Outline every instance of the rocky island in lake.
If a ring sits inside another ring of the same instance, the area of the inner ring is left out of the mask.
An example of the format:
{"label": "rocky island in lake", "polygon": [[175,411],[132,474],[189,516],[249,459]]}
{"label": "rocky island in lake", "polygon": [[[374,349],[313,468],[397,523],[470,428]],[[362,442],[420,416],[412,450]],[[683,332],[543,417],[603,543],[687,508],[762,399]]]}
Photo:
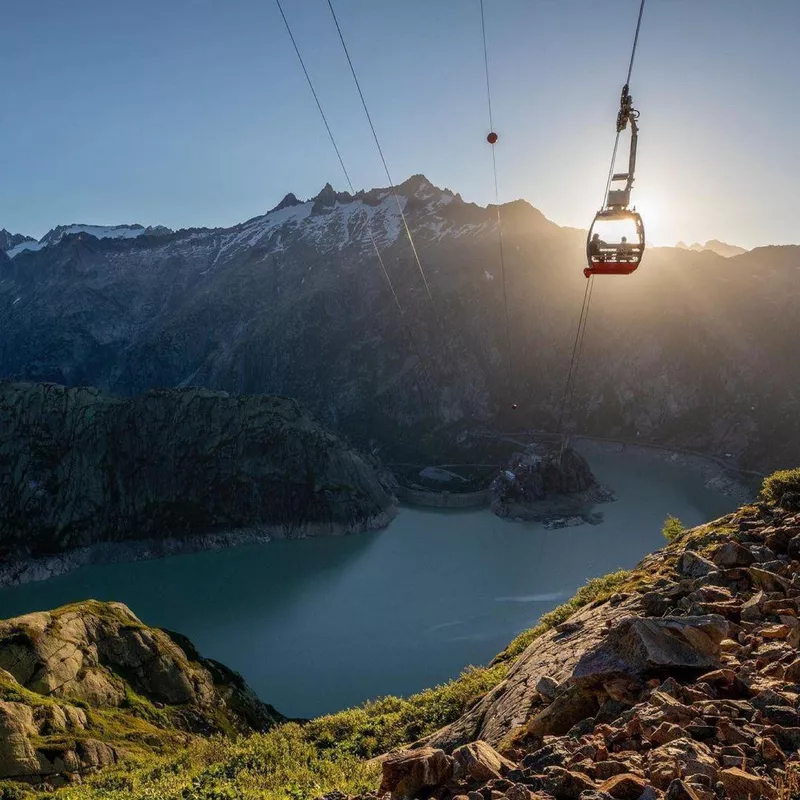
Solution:
{"label": "rocky island in lake", "polygon": [[515,453],[508,466],[493,482],[490,490],[492,511],[499,516],[520,520],[541,522],[550,527],[563,527],[587,522],[595,524],[602,521],[602,515],[592,510],[595,504],[616,500],[614,493],[597,481],[585,459],[572,448],[561,450],[534,445],[521,452]]}

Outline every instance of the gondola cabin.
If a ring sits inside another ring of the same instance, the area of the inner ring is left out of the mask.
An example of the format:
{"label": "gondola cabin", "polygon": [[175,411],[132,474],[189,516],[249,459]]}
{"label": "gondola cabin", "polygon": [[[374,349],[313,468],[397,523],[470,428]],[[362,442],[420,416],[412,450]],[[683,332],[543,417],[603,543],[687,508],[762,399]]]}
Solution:
{"label": "gondola cabin", "polygon": [[614,192],[610,192],[607,207],[598,212],[589,231],[586,248],[587,266],[583,273],[588,277],[593,274],[610,274],[627,275],[635,271],[641,261],[645,247],[645,235],[642,217],[634,210],[612,205]]}

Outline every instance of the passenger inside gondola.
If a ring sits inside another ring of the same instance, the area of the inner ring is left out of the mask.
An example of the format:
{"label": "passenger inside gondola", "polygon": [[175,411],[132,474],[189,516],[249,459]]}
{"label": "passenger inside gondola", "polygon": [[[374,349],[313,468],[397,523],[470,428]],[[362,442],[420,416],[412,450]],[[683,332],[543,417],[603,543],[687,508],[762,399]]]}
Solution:
{"label": "passenger inside gondola", "polygon": [[633,246],[628,242],[627,237],[623,236],[620,244],[617,248],[617,260],[621,262],[626,262],[631,261],[634,255]]}
{"label": "passenger inside gondola", "polygon": [[594,233],[591,240],[591,245],[590,249],[592,260],[601,261],[605,261],[605,255],[602,248],[606,247],[608,244],[601,239],[599,233]]}

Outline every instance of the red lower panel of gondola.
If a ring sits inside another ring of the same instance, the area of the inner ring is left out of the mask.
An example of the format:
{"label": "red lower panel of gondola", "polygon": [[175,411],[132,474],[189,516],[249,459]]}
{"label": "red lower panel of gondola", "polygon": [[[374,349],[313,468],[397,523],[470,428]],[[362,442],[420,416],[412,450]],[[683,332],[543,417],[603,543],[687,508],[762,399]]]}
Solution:
{"label": "red lower panel of gondola", "polygon": [[617,262],[596,262],[592,261],[591,266],[584,269],[584,274],[587,278],[592,274],[615,275],[628,275],[634,272],[638,266],[638,262],[621,263]]}

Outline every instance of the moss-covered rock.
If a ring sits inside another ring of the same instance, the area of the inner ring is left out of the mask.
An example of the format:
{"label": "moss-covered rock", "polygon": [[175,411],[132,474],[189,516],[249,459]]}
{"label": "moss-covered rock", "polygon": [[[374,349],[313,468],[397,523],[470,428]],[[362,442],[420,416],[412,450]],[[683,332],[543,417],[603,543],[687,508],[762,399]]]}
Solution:
{"label": "moss-covered rock", "polygon": [[283,718],[272,708],[260,702],[237,673],[201,658],[188,640],[145,625],[123,604],[87,601],[48,612],[35,613],[0,622],[0,779],[16,779],[31,782],[70,780],[81,773],[116,763],[122,756],[154,752],[184,745],[196,735],[232,734],[266,730]]}

